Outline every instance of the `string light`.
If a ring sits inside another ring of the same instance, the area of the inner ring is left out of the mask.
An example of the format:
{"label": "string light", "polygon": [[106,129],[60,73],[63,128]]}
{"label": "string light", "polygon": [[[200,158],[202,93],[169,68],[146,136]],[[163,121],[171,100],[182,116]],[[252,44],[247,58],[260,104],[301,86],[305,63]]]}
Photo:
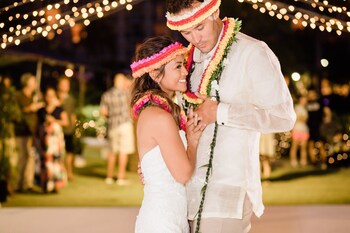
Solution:
{"label": "string light", "polygon": [[[15,13],[16,20],[13,16],[14,15],[7,16],[12,25],[17,19],[21,18],[21,22],[9,27],[7,26],[8,22],[0,22],[0,28],[8,29],[7,33],[5,32],[0,40],[0,47],[3,49],[7,48],[12,45],[18,45],[27,40],[33,41],[37,37],[46,37],[51,40],[55,34],[60,35],[65,30],[74,27],[77,23],[81,23],[86,26],[90,25],[92,21],[106,16],[122,9],[132,10],[132,5],[142,1],[143,0],[130,0],[126,1],[124,0],[116,1],[100,0],[92,1],[86,4],[75,5],[71,7],[67,5],[73,2],[74,4],[78,3],[78,0],[64,0],[59,2],[49,4],[40,9],[36,9],[30,12],[23,13],[23,17],[20,13]],[[9,6],[7,11],[21,4],[15,4]],[[30,0],[25,1],[23,0],[21,6]],[[60,12],[61,9],[69,9],[63,12]],[[65,8],[61,6],[66,5]]]}
{"label": "string light", "polygon": [[345,16],[350,17],[350,11],[347,11],[347,7],[344,6],[342,7],[337,6],[329,4],[329,2],[325,0],[323,1],[313,0],[315,1],[305,0],[302,2],[305,3],[311,6],[316,9],[318,8],[319,9],[322,11],[328,11],[329,13],[333,13],[342,14]]}
{"label": "string light", "polygon": [[[38,9],[32,12],[33,17],[42,16],[44,16],[46,11],[46,10],[50,10],[52,9],[52,5],[49,5],[40,9]],[[60,2],[55,4],[55,7],[59,8],[61,4],[65,2],[66,1],[62,1]],[[21,16],[21,14],[20,13],[16,13],[15,16],[18,20]],[[26,12],[23,16],[23,19],[27,20],[26,19],[28,18],[28,14]],[[14,18],[11,14],[8,19],[10,21],[12,21]],[[68,4],[69,2],[69,1],[65,3]],[[30,1],[33,2],[35,1]],[[27,1],[28,3],[28,0]]]}
{"label": "string light", "polygon": [[0,9],[0,13],[3,12],[9,11],[10,10],[16,7],[22,6],[23,5],[27,3],[33,2],[36,0],[21,0],[23,1],[15,2],[11,5],[4,7]]}
{"label": "string light", "polygon": [[[297,25],[301,25],[303,27],[310,27],[312,30],[317,28],[321,31],[325,31],[330,32],[335,31],[337,35],[341,36],[343,32],[350,32],[350,22],[342,20],[338,16],[337,18],[328,16],[322,13],[322,14],[315,11],[311,11],[294,5],[289,5],[285,3],[279,1],[269,0],[237,0],[241,3],[245,2],[251,4],[253,9],[258,10],[262,13],[268,13],[271,17],[275,17],[281,20],[283,19],[287,21],[291,20],[293,24]],[[337,12],[337,14],[341,14],[345,17],[349,17],[350,13],[348,12],[346,7],[341,7],[335,6],[328,4],[328,1],[324,1],[320,2],[316,0],[312,1],[303,0],[305,1],[299,1],[307,4],[312,6],[314,8],[318,8],[321,12],[326,9],[333,9],[330,13]],[[297,0],[294,1],[298,2]]]}

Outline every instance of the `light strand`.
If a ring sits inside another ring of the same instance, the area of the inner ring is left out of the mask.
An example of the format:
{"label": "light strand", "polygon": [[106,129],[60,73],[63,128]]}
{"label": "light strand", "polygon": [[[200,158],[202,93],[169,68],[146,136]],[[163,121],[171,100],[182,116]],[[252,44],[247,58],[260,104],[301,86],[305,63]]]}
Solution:
{"label": "light strand", "polygon": [[[320,10],[321,12],[326,11],[327,11],[330,13],[337,13],[345,15],[348,17],[350,17],[350,11],[347,11],[347,7],[345,6],[341,7],[330,4],[329,3],[327,0],[324,0],[321,2],[317,0],[310,1],[306,0],[302,1],[299,1],[307,4],[311,6],[316,9]],[[294,1],[298,2],[297,0]]]}
{"label": "light strand", "polygon": [[300,24],[304,27],[309,27],[313,29],[317,28],[321,31],[325,31],[330,32],[334,31],[340,36],[344,32],[350,32],[350,22],[346,21],[336,18],[332,17],[312,11],[291,5],[286,4],[281,2],[272,0],[268,1],[262,0],[237,0],[241,3],[245,2],[252,5],[253,9],[258,10],[262,13],[268,13],[271,17],[275,17],[281,20],[283,19],[287,21],[291,20],[293,24]]}
{"label": "light strand", "polygon": [[[41,14],[41,18],[36,18],[29,24],[23,26],[21,25],[14,27],[9,27],[9,33],[1,35],[3,36],[0,39],[0,47],[3,49],[13,45],[18,45],[24,41],[29,40],[33,40],[39,36],[46,37],[53,32],[56,34],[61,34],[63,30],[73,27],[77,23],[83,22],[84,25],[87,26],[93,21],[100,18],[107,16],[123,9],[132,10],[132,5],[142,1],[143,0],[120,0],[119,3],[117,1],[99,0],[94,1],[78,7],[74,6],[69,10],[59,14],[59,16],[55,15],[56,19],[56,23],[50,25],[45,17],[45,14]],[[33,24],[34,20],[36,23]],[[45,8],[47,9],[47,5]]]}
{"label": "light strand", "polygon": [[[12,9],[23,5],[27,3],[33,2],[36,0],[21,0],[23,1],[15,2],[12,4],[7,6],[0,9],[0,13],[2,12],[6,12]],[[42,1],[44,0],[40,0]]]}

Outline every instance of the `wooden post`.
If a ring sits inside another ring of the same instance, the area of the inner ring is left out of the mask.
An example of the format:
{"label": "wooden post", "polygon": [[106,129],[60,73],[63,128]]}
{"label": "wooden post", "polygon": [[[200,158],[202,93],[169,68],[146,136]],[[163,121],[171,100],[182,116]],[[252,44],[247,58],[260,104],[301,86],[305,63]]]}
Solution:
{"label": "wooden post", "polygon": [[79,110],[80,108],[81,110],[84,105],[86,89],[86,81],[84,75],[85,77],[85,66],[81,65],[79,67],[79,74],[78,78],[79,82],[79,103],[78,101]]}
{"label": "wooden post", "polygon": [[42,73],[42,68],[43,62],[40,58],[40,61],[39,59],[37,63],[36,76],[37,86],[35,92],[34,98],[34,102],[38,102],[39,101],[40,93],[40,89]]}

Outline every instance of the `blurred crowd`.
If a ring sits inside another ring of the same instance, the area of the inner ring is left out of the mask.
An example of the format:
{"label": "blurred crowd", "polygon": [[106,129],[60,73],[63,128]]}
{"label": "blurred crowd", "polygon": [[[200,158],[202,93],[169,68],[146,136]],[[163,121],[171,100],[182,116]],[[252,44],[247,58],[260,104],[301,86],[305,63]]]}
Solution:
{"label": "blurred crowd", "polygon": [[22,192],[31,192],[35,184],[41,187],[44,192],[56,192],[67,184],[68,180],[73,180],[73,156],[74,150],[73,141],[74,127],[76,119],[74,98],[69,94],[70,88],[70,80],[66,77],[59,78],[56,86],[50,86],[45,89],[43,93],[40,92],[36,76],[30,73],[26,73],[21,76],[21,87],[18,91],[12,86],[10,77],[2,77],[0,81],[1,105],[1,138],[1,165],[2,169],[0,172],[2,179],[7,181],[7,189],[9,193]]}
{"label": "blurred crowd", "polygon": [[[58,79],[55,86],[48,86],[41,92],[35,75],[26,73],[21,76],[21,88],[16,89],[11,83],[11,77],[0,76],[0,182],[0,190],[7,189],[10,193],[23,192],[31,192],[34,186],[40,187],[43,192],[56,192],[74,179],[73,172],[75,145],[75,139],[74,135],[77,117],[75,110],[75,100],[70,92],[70,79],[64,76]],[[279,134],[267,134],[261,136],[260,153],[262,172],[262,178],[268,179],[271,174],[271,162],[283,156],[289,161],[289,165],[294,168],[312,165],[323,170],[333,163],[343,160],[347,160],[350,150],[350,110],[349,83],[335,84],[324,78],[312,84],[304,85],[300,82],[292,82],[286,78],[294,100],[297,121],[292,131]],[[107,161],[106,183],[111,184],[115,182],[119,185],[127,185],[126,170],[128,162],[128,155],[135,152],[133,123],[130,114],[129,104],[131,80],[123,74],[115,74],[112,87],[101,96],[100,111],[101,115],[106,118],[108,132],[107,139],[109,143]],[[119,167],[115,172],[115,165],[118,161]]]}
{"label": "blurred crowd", "polygon": [[[77,151],[76,145],[80,145],[75,134],[80,125],[75,108],[75,100],[70,92],[71,86],[71,80],[65,76],[59,77],[53,86],[48,85],[41,92],[36,76],[30,73],[24,73],[20,79],[21,88],[16,89],[11,83],[11,77],[0,77],[0,140],[0,172],[1,190],[7,190],[7,194],[41,192],[47,193],[56,192],[65,186],[74,179],[73,168],[78,158],[73,154]],[[109,184],[126,185],[130,183],[126,178],[126,171],[128,163],[128,156],[134,153],[135,147],[133,122],[130,112],[130,88],[132,81],[128,76],[122,73],[117,73],[114,77],[112,87],[103,93],[101,97],[100,114],[106,121],[108,146],[107,169],[105,182]],[[0,191],[0,203],[7,199],[2,196]],[[115,172],[115,166],[118,162],[118,168]]]}
{"label": "blurred crowd", "polygon": [[271,173],[271,161],[275,160],[277,156],[281,156],[281,147],[289,158],[290,166],[294,168],[299,167],[304,167],[311,164],[317,168],[324,169],[335,163],[349,163],[350,143],[350,108],[349,83],[336,84],[331,82],[326,78],[318,79],[310,85],[306,85],[302,82],[292,83],[286,78],[288,84],[294,101],[294,107],[297,117],[295,125],[291,132],[286,132],[282,134],[272,135],[262,135],[260,146],[260,154],[263,178],[269,178]]}

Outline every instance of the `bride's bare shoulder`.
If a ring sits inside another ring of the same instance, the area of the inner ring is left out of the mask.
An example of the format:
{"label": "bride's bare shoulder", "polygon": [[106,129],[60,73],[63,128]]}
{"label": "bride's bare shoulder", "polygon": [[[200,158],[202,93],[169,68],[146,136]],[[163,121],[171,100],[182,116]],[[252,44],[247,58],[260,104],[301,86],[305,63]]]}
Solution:
{"label": "bride's bare shoulder", "polygon": [[[152,122],[162,121],[166,121],[170,119],[172,119],[172,115],[163,109],[159,107],[154,106],[151,106],[147,107],[143,110],[142,111],[139,117],[139,121],[152,123]],[[159,123],[161,122],[157,122]]]}

